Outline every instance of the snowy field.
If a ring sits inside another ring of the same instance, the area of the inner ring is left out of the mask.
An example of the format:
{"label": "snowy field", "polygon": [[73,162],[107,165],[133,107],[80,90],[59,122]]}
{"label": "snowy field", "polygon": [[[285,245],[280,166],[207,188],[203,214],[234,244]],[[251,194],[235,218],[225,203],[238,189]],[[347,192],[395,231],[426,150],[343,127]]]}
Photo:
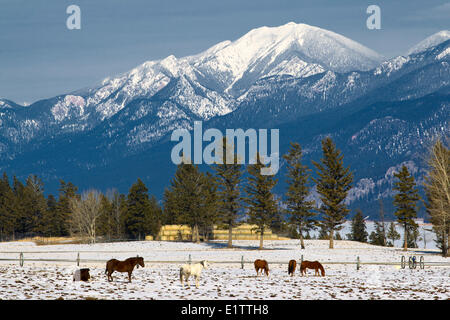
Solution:
{"label": "snowy field", "polygon": [[[431,299],[450,299],[450,266],[427,266],[423,269],[402,269],[396,265],[364,265],[365,262],[399,262],[405,253],[398,248],[386,248],[348,241],[335,241],[335,249],[328,249],[328,241],[318,240],[307,240],[305,250],[300,250],[298,240],[264,242],[265,250],[257,250],[258,241],[243,241],[234,241],[235,248],[228,249],[225,242],[202,243],[198,244],[188,243],[151,241],[80,245],[59,245],[37,246],[33,243],[18,242],[0,243],[0,258],[18,258],[18,252],[23,252],[25,259],[67,259],[75,261],[78,251],[81,259],[97,260],[124,259],[138,254],[145,258],[145,268],[134,269],[132,283],[128,283],[126,274],[114,273],[114,282],[107,282],[104,262],[81,262],[80,267],[89,267],[92,278],[90,282],[72,282],[72,274],[77,267],[75,262],[25,262],[22,268],[17,261],[0,261],[0,299],[218,299]],[[203,271],[199,289],[195,288],[195,282],[191,279],[191,287],[182,288],[179,279],[179,266],[188,260],[189,254],[194,262],[205,259],[215,263]],[[293,278],[287,275],[287,262],[291,259],[300,260],[301,255],[307,260],[318,260],[324,264],[326,277],[316,277],[312,269],[306,277],[301,277],[298,268]],[[424,256],[425,262],[450,262],[432,250],[417,249],[406,254],[406,260],[409,255]],[[257,276],[252,264],[256,258],[267,259],[271,272],[269,277]],[[362,264],[360,270],[356,270],[356,265],[330,264],[326,262],[355,262],[358,255]],[[243,255],[245,263],[243,270],[240,263]],[[163,263],[159,261],[178,261],[174,263]]]}

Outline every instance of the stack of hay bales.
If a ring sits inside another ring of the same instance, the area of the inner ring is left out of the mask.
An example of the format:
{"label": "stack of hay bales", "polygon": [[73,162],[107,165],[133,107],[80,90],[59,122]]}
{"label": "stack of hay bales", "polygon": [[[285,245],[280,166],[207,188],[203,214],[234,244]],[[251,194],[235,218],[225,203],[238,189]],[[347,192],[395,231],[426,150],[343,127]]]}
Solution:
{"label": "stack of hay bales", "polygon": [[[259,240],[261,235],[257,231],[257,226],[250,224],[243,224],[239,226],[232,229],[232,240]],[[214,226],[213,237],[214,240],[228,240],[228,236],[229,230],[227,229],[222,229],[218,226]],[[277,235],[272,233],[271,229],[266,229],[264,233],[264,240],[286,240],[290,238],[280,237]]]}
{"label": "stack of hay bales", "polygon": [[157,238],[160,240],[165,241],[178,241],[191,240],[192,234],[191,228],[189,226],[185,225],[164,225],[161,229],[159,233]]}
{"label": "stack of hay bales", "polygon": [[[164,225],[159,232],[157,239],[164,241],[190,241],[192,236],[192,231],[190,227],[186,225]],[[232,240],[260,240],[260,235],[257,231],[257,225],[243,224],[232,229]],[[214,226],[213,232],[212,236],[213,240],[228,240],[228,229],[225,229],[218,226]],[[290,238],[280,237],[272,232],[270,229],[266,229],[264,235],[264,240],[287,240]],[[145,240],[153,240],[153,236],[147,236]]]}

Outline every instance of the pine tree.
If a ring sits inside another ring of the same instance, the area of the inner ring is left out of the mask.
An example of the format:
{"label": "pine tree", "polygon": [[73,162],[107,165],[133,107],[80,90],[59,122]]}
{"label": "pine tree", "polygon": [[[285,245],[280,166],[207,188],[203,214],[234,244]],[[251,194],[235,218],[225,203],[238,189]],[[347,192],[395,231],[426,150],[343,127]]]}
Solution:
{"label": "pine tree", "polygon": [[27,194],[24,184],[18,180],[16,176],[13,176],[13,184],[14,200],[13,210],[15,217],[15,233],[20,237],[24,237],[29,230],[30,225],[29,218],[26,213],[26,201],[23,201],[27,198]]}
{"label": "pine tree", "polygon": [[213,175],[207,172],[205,176],[205,180],[203,192],[204,198],[202,202],[203,220],[201,227],[203,238],[206,240],[210,239],[213,233],[214,225],[218,223],[221,219],[218,208],[219,199],[218,194],[217,187],[218,189],[217,181]]}
{"label": "pine tree", "polygon": [[395,246],[395,241],[400,239],[401,237],[399,233],[398,233],[396,229],[395,224],[394,222],[391,222],[389,226],[389,228],[387,232],[387,238],[390,240],[392,240],[392,246]]}
{"label": "pine tree", "polygon": [[59,226],[57,233],[58,236],[67,236],[72,233],[71,226],[72,225],[71,218],[71,213],[70,202],[74,199],[80,199],[80,195],[77,194],[78,189],[75,185],[70,182],[66,183],[66,182],[60,179],[59,197],[58,198],[57,213],[55,217],[55,225]]}
{"label": "pine tree", "polygon": [[134,239],[145,239],[145,234],[151,233],[156,237],[155,231],[160,223],[157,210],[156,209],[149,199],[148,190],[144,183],[139,178],[136,183],[131,186],[127,198],[127,210],[124,222],[125,233],[130,237]]}
{"label": "pine tree", "polygon": [[408,233],[407,239],[408,243],[407,244],[408,248],[418,248],[418,246],[417,242],[421,240],[422,239],[420,236],[418,225],[414,222],[413,224],[409,225],[408,226],[407,235]]}
{"label": "pine tree", "polygon": [[309,173],[310,170],[301,162],[302,158],[302,151],[300,145],[297,143],[291,143],[291,147],[288,153],[283,156],[287,164],[287,179],[288,189],[286,193],[286,211],[290,216],[290,223],[295,226],[298,230],[300,238],[300,244],[302,249],[305,249],[303,233],[315,228],[316,222],[314,218],[316,214],[313,210],[315,201],[308,201],[307,198],[309,193],[308,180],[310,176]]}
{"label": "pine tree", "polygon": [[247,204],[248,223],[249,222],[257,225],[257,230],[260,234],[260,243],[259,250],[263,249],[263,243],[264,233],[279,212],[278,205],[272,192],[273,187],[276,185],[277,181],[273,175],[261,175],[261,169],[267,167],[263,164],[262,164],[258,154],[256,164],[250,164],[247,168],[249,176],[247,185],[245,188],[246,196],[244,200]]}
{"label": "pine tree", "polygon": [[379,202],[380,209],[379,212],[380,224],[381,228],[380,228],[382,240],[383,241],[382,246],[386,246],[387,245],[386,236],[386,228],[384,218],[384,207],[382,199],[380,197]]}
{"label": "pine tree", "polygon": [[413,219],[417,217],[416,205],[417,207],[417,202],[420,198],[418,194],[414,177],[409,172],[406,166],[403,165],[401,171],[393,175],[400,180],[395,182],[393,190],[397,191],[397,193],[394,197],[394,205],[396,206],[396,210],[394,213],[397,218],[397,221],[404,227],[404,251],[406,251],[408,246],[408,230],[413,228],[416,224]]}
{"label": "pine tree", "polygon": [[164,206],[166,214],[166,220],[170,215],[178,223],[190,225],[192,232],[192,242],[200,242],[199,232],[200,227],[205,224],[206,211],[209,206],[208,201],[210,201],[208,190],[209,185],[206,176],[200,172],[197,165],[182,163],[178,166],[174,177],[171,181],[170,188],[165,191],[164,200]]}
{"label": "pine tree", "polygon": [[113,208],[114,228],[114,239],[123,239],[125,231],[124,223],[127,215],[127,209],[128,211],[126,196],[115,191],[112,200],[111,200]]}
{"label": "pine tree", "polygon": [[0,181],[0,241],[9,239],[14,238],[14,235],[16,227],[16,223],[15,204],[16,200],[15,199],[14,193],[10,185],[8,176],[5,171],[2,178]]}
{"label": "pine tree", "polygon": [[[238,163],[237,156],[227,143],[226,138],[223,139],[223,159],[222,164],[216,164],[214,167],[217,184],[218,210],[221,222],[228,227],[228,241],[227,245],[230,249],[232,246],[232,229],[237,226],[237,222],[238,214],[242,206],[242,202],[240,186],[243,172],[242,171],[242,165]],[[233,163],[227,163],[226,159],[230,157],[231,151],[234,155],[234,159]]]}
{"label": "pine tree", "polygon": [[114,227],[113,208],[112,204],[106,195],[102,194],[100,200],[100,215],[98,220],[97,229],[97,234],[100,236],[106,237],[107,240],[111,240],[113,237]]}
{"label": "pine tree", "polygon": [[375,221],[375,231],[372,231],[369,237],[369,240],[370,244],[381,246],[385,246],[385,239],[383,229],[383,227],[381,223],[377,221]]}
{"label": "pine tree", "polygon": [[351,233],[349,239],[353,241],[366,242],[367,242],[368,235],[367,230],[366,224],[364,219],[362,211],[358,208],[355,215],[352,219],[351,226]]}
{"label": "pine tree", "polygon": [[318,179],[314,179],[322,204],[319,209],[322,214],[322,219],[321,224],[324,229],[324,231],[328,233],[330,241],[329,247],[334,249],[334,241],[333,243],[334,232],[341,229],[346,217],[349,212],[344,202],[348,192],[351,188],[351,184],[353,180],[352,174],[349,168],[344,168],[343,161],[343,157],[332,141],[329,137],[322,141],[323,157],[319,163],[312,161],[317,170]]}
{"label": "pine tree", "polygon": [[43,183],[41,179],[34,175],[31,175],[27,178],[25,191],[27,195],[26,199],[23,199],[25,208],[25,215],[29,223],[28,232],[38,235],[43,235],[43,230],[46,226],[42,222],[47,210],[47,201],[44,195],[44,187]]}
{"label": "pine tree", "polygon": [[43,236],[49,237],[54,236],[60,236],[59,231],[59,227],[57,224],[57,218],[56,220],[58,207],[57,208],[58,203],[56,199],[53,195],[50,194],[47,198],[47,207],[42,219],[42,230]]}
{"label": "pine tree", "polygon": [[158,235],[161,228],[162,222],[161,223],[162,215],[162,210],[155,196],[153,194],[150,198],[150,210],[148,215],[146,215],[146,219],[147,233],[148,233],[153,236],[153,240],[154,238],[155,240]]}

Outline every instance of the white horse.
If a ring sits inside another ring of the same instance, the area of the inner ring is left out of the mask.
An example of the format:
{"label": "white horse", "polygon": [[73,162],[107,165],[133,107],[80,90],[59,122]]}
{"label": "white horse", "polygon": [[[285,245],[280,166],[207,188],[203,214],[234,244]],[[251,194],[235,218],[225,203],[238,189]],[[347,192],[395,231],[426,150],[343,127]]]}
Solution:
{"label": "white horse", "polygon": [[204,260],[199,263],[193,264],[192,265],[188,264],[181,266],[180,271],[180,281],[183,287],[184,287],[183,277],[189,285],[190,286],[189,282],[189,278],[191,275],[195,277],[196,285],[197,289],[199,286],[199,279],[203,268],[207,269],[208,264],[206,260]]}

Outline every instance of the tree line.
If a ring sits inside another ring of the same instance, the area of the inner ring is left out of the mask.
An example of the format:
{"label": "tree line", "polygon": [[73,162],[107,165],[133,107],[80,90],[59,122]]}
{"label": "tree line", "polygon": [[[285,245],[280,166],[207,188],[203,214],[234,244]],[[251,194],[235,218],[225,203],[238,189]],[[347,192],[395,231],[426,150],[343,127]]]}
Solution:
{"label": "tree line", "polygon": [[[234,163],[230,164],[225,160],[234,154],[224,137],[223,144],[223,163],[211,165],[211,172],[202,172],[197,166],[186,161],[178,165],[175,173],[164,193],[161,206],[139,178],[126,195],[113,190],[104,194],[96,190],[87,190],[79,195],[77,186],[61,181],[57,200],[53,195],[44,196],[43,183],[37,176],[31,175],[24,184],[13,177],[11,184],[5,172],[0,182],[0,239],[12,239],[30,234],[48,236],[82,235],[94,242],[98,236],[108,240],[119,239],[144,239],[146,235],[157,236],[163,224],[186,224],[192,228],[192,242],[210,238],[214,225],[218,224],[229,230],[228,246],[232,248],[232,230],[243,221],[254,224],[260,236],[260,248],[263,248],[264,234],[268,228],[278,231],[290,230],[291,234],[299,238],[301,247],[305,247],[304,238],[310,238],[309,231],[320,229],[319,238],[329,240],[329,247],[334,248],[334,239],[342,239],[339,233],[350,212],[345,201],[353,181],[353,173],[344,165],[343,156],[330,137],[322,139],[322,157],[318,162],[312,161],[316,175],[312,177],[312,170],[302,162],[302,147],[297,143],[291,143],[290,149],[283,157],[286,163],[286,190],[283,199],[272,192],[278,181],[274,175],[262,175],[262,169],[267,167],[259,156],[255,164],[238,164],[236,154]],[[438,139],[428,155],[428,173],[424,185],[427,199],[420,199],[415,179],[405,165],[394,175],[397,180],[393,188],[396,193],[393,202],[396,209],[394,213],[404,232],[404,248],[414,247],[417,240],[417,225],[414,221],[417,216],[419,202],[423,201],[437,236],[437,242],[443,253],[448,255],[450,226],[449,149]],[[392,223],[387,231],[384,222],[377,222],[375,230],[370,236],[366,233],[362,211],[358,210],[352,220],[352,230],[347,239],[383,245],[393,245],[400,237]],[[314,183],[318,201],[311,198]],[[380,216],[384,215],[381,207]]]}

